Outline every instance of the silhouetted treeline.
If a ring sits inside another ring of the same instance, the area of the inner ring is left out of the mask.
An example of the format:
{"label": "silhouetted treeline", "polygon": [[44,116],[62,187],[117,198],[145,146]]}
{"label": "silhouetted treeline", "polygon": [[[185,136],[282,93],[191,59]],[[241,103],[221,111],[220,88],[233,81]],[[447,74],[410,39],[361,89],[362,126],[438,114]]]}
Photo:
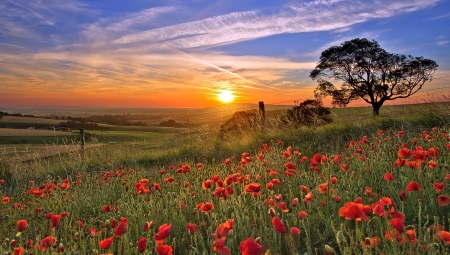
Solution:
{"label": "silhouetted treeline", "polygon": [[29,117],[36,118],[36,116],[28,114],[24,115],[20,114],[21,113],[10,114],[6,112],[0,111],[0,119],[4,116],[12,116],[25,117]]}

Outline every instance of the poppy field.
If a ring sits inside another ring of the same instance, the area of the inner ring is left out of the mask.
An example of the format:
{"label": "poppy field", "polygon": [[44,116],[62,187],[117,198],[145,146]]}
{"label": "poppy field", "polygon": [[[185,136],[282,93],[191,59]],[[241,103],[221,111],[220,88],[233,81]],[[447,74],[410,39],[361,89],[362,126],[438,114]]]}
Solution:
{"label": "poppy field", "polygon": [[216,163],[196,162],[189,160],[161,167],[156,171],[152,169],[115,166],[110,169],[49,178],[45,180],[15,183],[15,189],[10,189],[12,180],[0,180],[0,252],[6,254],[246,254],[450,254],[450,142],[449,130],[447,126],[413,133],[396,130],[383,130],[349,141],[332,153],[318,145],[315,153],[308,154],[302,151],[302,145],[291,145],[278,141],[261,145],[257,151],[245,152]]}

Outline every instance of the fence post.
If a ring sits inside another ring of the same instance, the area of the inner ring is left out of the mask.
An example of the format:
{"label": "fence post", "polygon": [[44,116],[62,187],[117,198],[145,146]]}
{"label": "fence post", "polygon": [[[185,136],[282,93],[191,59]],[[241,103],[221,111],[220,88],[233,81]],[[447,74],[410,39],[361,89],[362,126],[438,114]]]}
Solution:
{"label": "fence post", "polygon": [[85,131],[82,127],[80,130],[80,138],[81,154],[82,158],[84,158],[85,148]]}
{"label": "fence post", "polygon": [[265,122],[265,106],[263,101],[260,101],[259,104],[259,112],[261,120],[261,127],[264,132]]}

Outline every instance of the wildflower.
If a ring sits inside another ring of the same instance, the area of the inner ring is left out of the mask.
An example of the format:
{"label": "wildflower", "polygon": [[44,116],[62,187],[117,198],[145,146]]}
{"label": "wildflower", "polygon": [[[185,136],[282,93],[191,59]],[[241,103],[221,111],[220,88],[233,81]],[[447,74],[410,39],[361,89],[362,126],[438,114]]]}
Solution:
{"label": "wildflower", "polygon": [[52,214],[50,217],[51,222],[51,226],[52,230],[54,228],[58,229],[60,220],[61,220],[61,214],[56,214],[58,215]]}
{"label": "wildflower", "polygon": [[234,219],[229,219],[225,222],[220,224],[219,225],[216,230],[212,235],[215,239],[227,236],[230,231],[234,228]]}
{"label": "wildflower", "polygon": [[5,204],[10,202],[10,198],[8,197],[3,197],[2,200],[2,204]]}
{"label": "wildflower", "polygon": [[172,255],[173,250],[171,246],[162,244],[158,244],[156,247],[156,248],[158,255]]}
{"label": "wildflower", "polygon": [[25,249],[24,248],[20,246],[21,247],[18,247],[14,248],[14,253],[12,254],[17,255],[25,255],[26,253]]}
{"label": "wildflower", "polygon": [[288,210],[287,206],[285,202],[279,202],[277,205],[277,206],[281,211],[287,213],[285,212],[289,212],[289,208]]}
{"label": "wildflower", "polygon": [[272,224],[275,230],[280,233],[283,234],[285,234],[287,232],[286,228],[284,224],[278,217],[274,217],[272,220]]}
{"label": "wildflower", "polygon": [[248,238],[244,241],[241,241],[239,247],[239,251],[240,251],[242,255],[262,255],[264,254],[266,250],[264,246],[262,246],[252,238]]}
{"label": "wildflower", "polygon": [[138,248],[139,252],[143,253],[146,250],[147,246],[147,239],[143,237],[139,239],[138,242]]}
{"label": "wildflower", "polygon": [[154,235],[154,239],[156,243],[163,243],[165,238],[170,235],[171,230],[172,226],[171,224],[164,224],[160,226],[157,233]]}
{"label": "wildflower", "polygon": [[408,183],[406,188],[405,191],[407,192],[421,190],[423,189],[417,182],[413,181]]}
{"label": "wildflower", "polygon": [[433,183],[433,187],[436,192],[440,192],[444,190],[445,189],[445,185],[444,182],[435,182],[437,183]]}
{"label": "wildflower", "polygon": [[384,179],[384,180],[388,181],[393,180],[395,180],[395,178],[391,173],[387,172],[386,174],[385,172]]}
{"label": "wildflower", "polygon": [[439,197],[438,195],[437,201],[439,206],[448,206],[450,203],[450,197],[447,195],[440,195]]}
{"label": "wildflower", "polygon": [[18,231],[20,232],[24,231],[27,225],[27,220],[18,220],[17,223]]}
{"label": "wildflower", "polygon": [[112,244],[114,237],[110,237],[112,238],[109,238],[99,241],[99,245],[101,249],[109,249]]}
{"label": "wildflower", "polygon": [[438,231],[437,235],[436,233],[436,238],[438,242],[444,241],[446,243],[444,244],[450,245],[450,232],[444,231]]}
{"label": "wildflower", "polygon": [[55,246],[56,244],[56,238],[52,236],[49,236],[41,240],[39,247],[40,251],[45,251],[51,246]]}
{"label": "wildflower", "polygon": [[298,218],[301,219],[306,219],[307,217],[307,213],[306,212],[302,210],[302,212],[301,210],[298,214]]}
{"label": "wildflower", "polygon": [[192,235],[194,234],[197,228],[196,224],[192,223],[188,223],[186,227],[184,228]]}
{"label": "wildflower", "polygon": [[310,192],[306,195],[305,196],[303,200],[304,202],[309,203],[310,203],[313,198],[313,196],[312,192]]}
{"label": "wildflower", "polygon": [[226,246],[225,245],[226,237],[222,237],[222,238],[217,239],[213,242],[213,246],[212,251],[222,255],[227,255],[231,254],[231,253],[230,249]]}
{"label": "wildflower", "polygon": [[207,212],[211,211],[214,207],[214,205],[212,203],[208,202],[204,203],[201,203],[201,205],[199,209],[203,212]]}
{"label": "wildflower", "polygon": [[295,235],[299,235],[300,233],[300,229],[299,229],[296,227],[291,227],[290,229],[290,233],[295,236]]}
{"label": "wildflower", "polygon": [[[365,210],[364,205],[360,203],[350,202],[346,202],[339,210],[339,216],[345,217],[347,220],[352,219],[358,220],[363,219],[367,221],[369,219],[364,211]],[[369,209],[370,211],[370,206]]]}
{"label": "wildflower", "polygon": [[97,235],[97,233],[95,229],[94,228],[90,228],[87,233],[88,233],[88,236],[91,237],[96,237]]}
{"label": "wildflower", "polygon": [[143,231],[145,232],[149,230],[150,229],[152,229],[156,223],[156,221],[153,221],[149,222],[145,222],[143,227]]}

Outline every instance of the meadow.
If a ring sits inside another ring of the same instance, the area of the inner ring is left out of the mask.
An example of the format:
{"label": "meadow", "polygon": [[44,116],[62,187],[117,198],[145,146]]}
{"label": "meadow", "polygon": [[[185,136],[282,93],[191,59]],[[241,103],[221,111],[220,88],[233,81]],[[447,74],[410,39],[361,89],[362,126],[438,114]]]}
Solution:
{"label": "meadow", "polygon": [[332,109],[335,122],[324,126],[294,128],[288,125],[284,126],[276,122],[279,111],[268,112],[265,133],[250,133],[233,141],[221,142],[216,140],[217,130],[214,125],[172,133],[156,146],[146,144],[149,137],[136,131],[116,131],[120,137],[133,137],[119,143],[92,148],[82,153],[78,150],[51,157],[24,162],[18,154],[0,154],[0,243],[0,252],[20,255],[25,250],[30,254],[314,254],[450,254],[449,190],[450,174],[449,103],[382,108],[382,118],[370,118],[370,108]]}

